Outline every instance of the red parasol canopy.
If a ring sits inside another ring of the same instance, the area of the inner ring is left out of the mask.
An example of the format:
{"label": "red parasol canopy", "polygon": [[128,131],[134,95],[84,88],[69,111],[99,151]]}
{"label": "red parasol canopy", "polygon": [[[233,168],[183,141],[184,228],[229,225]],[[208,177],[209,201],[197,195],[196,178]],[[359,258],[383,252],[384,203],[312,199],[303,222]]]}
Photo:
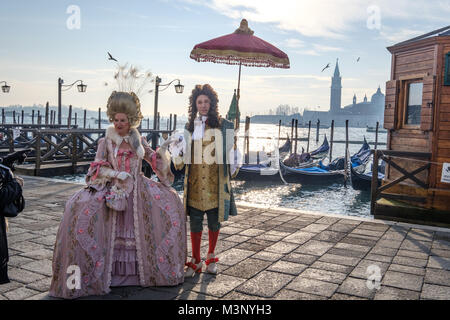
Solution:
{"label": "red parasol canopy", "polygon": [[253,31],[249,29],[247,21],[243,18],[240,28],[231,34],[220,37],[195,45],[189,57],[199,62],[209,62],[231,64],[241,64],[245,66],[260,67],[290,68],[290,63],[287,54],[277,48],[269,43],[253,35]]}
{"label": "red parasol canopy", "polygon": [[239,111],[240,87],[241,66],[263,67],[286,68],[290,68],[289,58],[285,53],[269,43],[253,35],[254,33],[248,26],[247,20],[243,19],[239,27],[234,33],[213,39],[196,45],[191,52],[190,57],[199,62],[208,62],[221,63],[233,65],[239,65],[239,72],[237,96],[236,128],[239,128],[239,121],[238,117]]}

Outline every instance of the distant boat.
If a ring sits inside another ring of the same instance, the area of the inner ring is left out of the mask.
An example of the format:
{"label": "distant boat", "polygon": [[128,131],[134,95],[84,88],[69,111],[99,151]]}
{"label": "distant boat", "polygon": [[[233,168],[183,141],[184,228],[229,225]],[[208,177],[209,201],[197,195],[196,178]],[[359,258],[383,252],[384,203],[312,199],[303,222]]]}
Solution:
{"label": "distant boat", "polygon": [[[109,124],[109,120],[103,119],[101,119],[101,123],[104,124]],[[95,122],[97,125],[99,123],[98,119],[96,119]]]}
{"label": "distant boat", "polygon": [[[376,127],[372,127],[366,126],[366,132],[376,132]],[[387,130],[383,128],[380,128],[379,126],[378,131],[380,133],[387,133]]]}

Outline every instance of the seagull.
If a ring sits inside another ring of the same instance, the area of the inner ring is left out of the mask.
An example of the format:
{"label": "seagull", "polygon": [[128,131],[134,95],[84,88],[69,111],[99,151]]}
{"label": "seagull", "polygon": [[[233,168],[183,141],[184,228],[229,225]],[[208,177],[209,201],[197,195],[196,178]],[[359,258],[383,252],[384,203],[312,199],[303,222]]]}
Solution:
{"label": "seagull", "polygon": [[328,63],[322,70],[322,72],[326,69],[330,67],[330,63]]}
{"label": "seagull", "polygon": [[112,55],[108,52],[109,59],[107,60],[112,60],[118,62],[113,56],[112,58]]}
{"label": "seagull", "polygon": [[359,56],[357,59],[357,62],[359,62],[360,58]]}

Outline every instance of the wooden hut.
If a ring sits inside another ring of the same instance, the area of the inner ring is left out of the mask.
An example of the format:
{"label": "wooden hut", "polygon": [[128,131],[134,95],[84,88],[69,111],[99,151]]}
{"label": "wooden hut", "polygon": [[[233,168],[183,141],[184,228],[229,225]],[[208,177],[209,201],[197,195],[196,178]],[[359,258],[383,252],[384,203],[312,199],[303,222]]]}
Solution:
{"label": "wooden hut", "polygon": [[372,213],[375,217],[401,221],[410,221],[438,225],[450,223],[450,181],[445,179],[445,173],[450,174],[450,168],[445,172],[450,160],[450,26],[443,28],[397,44],[387,48],[392,55],[391,72],[391,80],[386,83],[386,96],[384,120],[384,128],[388,129],[387,140],[387,150],[376,151],[376,157],[383,157],[387,160],[386,173],[381,189],[377,189],[374,181],[372,185],[378,190],[372,190]]}

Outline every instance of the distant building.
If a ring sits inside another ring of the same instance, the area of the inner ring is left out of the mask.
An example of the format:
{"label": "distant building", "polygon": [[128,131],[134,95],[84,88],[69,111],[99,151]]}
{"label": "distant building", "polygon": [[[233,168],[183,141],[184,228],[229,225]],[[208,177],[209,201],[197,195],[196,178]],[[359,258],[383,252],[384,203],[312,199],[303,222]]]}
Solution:
{"label": "distant building", "polygon": [[331,80],[330,107],[330,111],[318,111],[304,110],[303,117],[304,124],[310,121],[315,124],[319,118],[322,125],[330,125],[332,120],[335,120],[335,126],[345,126],[345,121],[349,119],[349,125],[353,127],[358,127],[375,126],[378,121],[380,124],[380,128],[383,123],[384,115],[384,110],[385,96],[381,91],[380,86],[378,89],[372,96],[369,102],[366,95],[363,101],[358,103],[356,95],[354,95],[352,104],[345,106],[341,109],[342,83],[342,78],[340,74],[338,62],[337,60],[334,74]]}

